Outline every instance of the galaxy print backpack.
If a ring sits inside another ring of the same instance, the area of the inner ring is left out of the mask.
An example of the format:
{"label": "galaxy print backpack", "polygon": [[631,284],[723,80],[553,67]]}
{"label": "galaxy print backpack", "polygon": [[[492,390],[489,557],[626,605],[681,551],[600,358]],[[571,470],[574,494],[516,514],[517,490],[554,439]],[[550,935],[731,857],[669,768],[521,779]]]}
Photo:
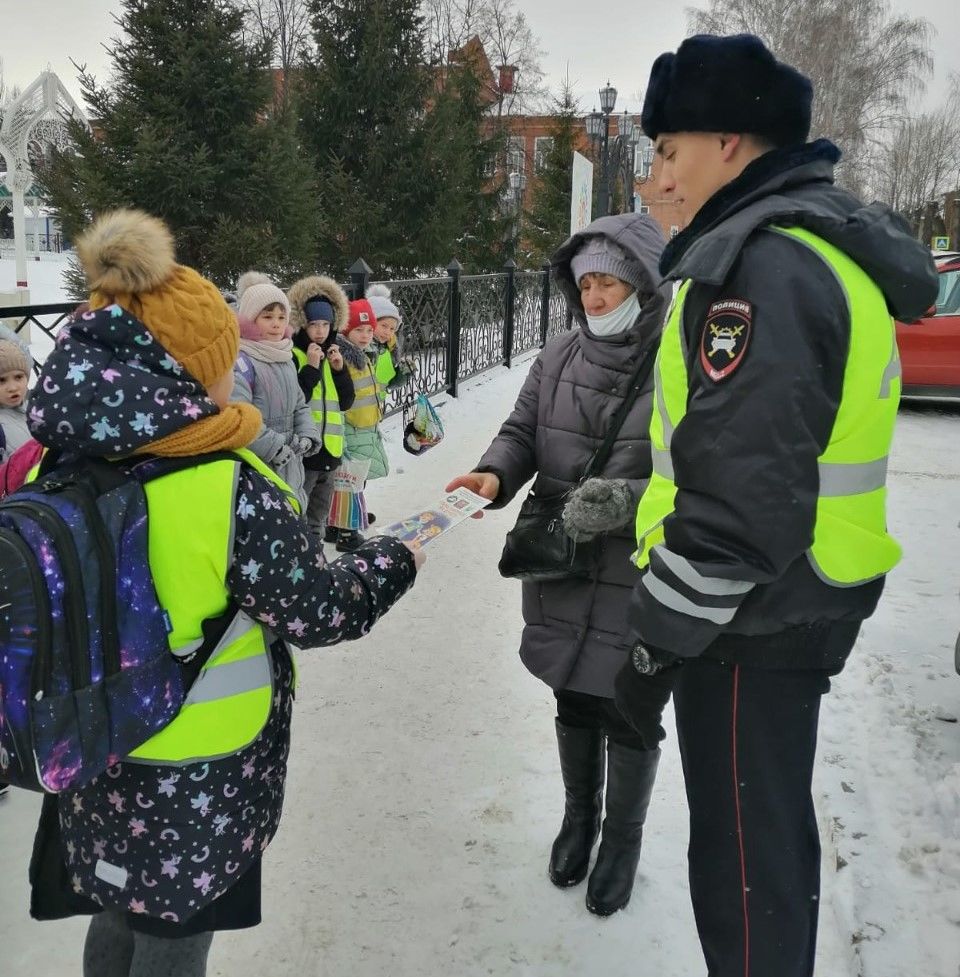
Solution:
{"label": "galaxy print backpack", "polygon": [[131,465],[88,459],[44,469],[50,462],[48,456],[37,479],[0,501],[0,780],[31,790],[54,793],[83,786],[167,725],[176,715],[209,652],[204,646],[187,659],[177,659],[169,651],[170,621],[158,601],[148,561],[147,502],[142,484],[196,459],[138,461]]}

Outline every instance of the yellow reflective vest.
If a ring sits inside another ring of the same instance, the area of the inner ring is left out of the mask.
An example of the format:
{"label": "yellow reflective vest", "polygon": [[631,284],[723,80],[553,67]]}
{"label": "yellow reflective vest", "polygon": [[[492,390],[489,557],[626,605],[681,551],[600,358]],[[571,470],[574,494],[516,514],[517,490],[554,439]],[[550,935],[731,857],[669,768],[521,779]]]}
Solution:
{"label": "yellow reflective vest", "polygon": [[392,353],[389,349],[384,349],[377,358],[375,366],[375,374],[381,395],[383,397],[391,382],[395,379],[397,372],[393,362]]}
{"label": "yellow reflective vest", "polygon": [[[296,512],[300,510],[294,494],[263,462],[246,449],[239,449],[236,459],[223,458],[157,478],[144,484],[148,508],[149,560],[160,604],[169,614],[172,630],[169,636],[170,649],[182,657],[203,644],[203,621],[223,616],[230,600],[227,578],[233,547],[237,483],[242,462],[249,464],[281,489]],[[221,758],[238,752],[255,740],[269,719],[273,697],[273,669],[269,647],[273,638],[265,627],[240,611],[231,620],[203,666],[175,720],[131,753],[129,761],[167,765],[183,765]]]}
{"label": "yellow reflective vest", "polygon": [[[320,366],[321,380],[314,387],[308,403],[313,418],[322,434],[323,446],[333,459],[342,457],[344,448],[344,419],[329,362],[325,358]],[[295,346],[293,352],[301,370],[307,363],[307,357],[304,351]]]}
{"label": "yellow reflective vest", "polygon": [[376,427],[383,415],[383,402],[374,367],[364,353],[364,366],[358,369],[348,362],[347,367],[354,385],[355,397],[353,405],[346,413],[346,420],[354,428],[363,430]]}
{"label": "yellow reflective vest", "polygon": [[[836,587],[856,587],[887,573],[898,563],[902,550],[886,529],[886,469],[901,390],[900,365],[893,322],[880,289],[846,254],[814,234],[800,228],[772,228],[806,246],[829,266],[847,296],[850,320],[850,338],[841,399],[829,443],[819,459],[819,489],[813,542],[806,556],[822,581]],[[639,568],[647,567],[651,548],[664,541],[663,521],[673,512],[676,492],[670,449],[673,433],[686,413],[689,384],[682,335],[683,307],[690,283],[682,284],[665,326],[655,366],[654,406],[650,429],[654,472],[637,508],[636,527],[638,549],[633,558]]]}

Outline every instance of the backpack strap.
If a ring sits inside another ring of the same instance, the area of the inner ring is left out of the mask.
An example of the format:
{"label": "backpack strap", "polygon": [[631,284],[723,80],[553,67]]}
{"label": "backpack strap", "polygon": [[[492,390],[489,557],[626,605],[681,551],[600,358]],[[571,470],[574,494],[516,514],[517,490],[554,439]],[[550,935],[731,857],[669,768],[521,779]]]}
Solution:
{"label": "backpack strap", "polygon": [[245,351],[241,350],[238,354],[236,362],[236,367],[250,388],[252,394],[254,393],[256,372],[251,359]]}

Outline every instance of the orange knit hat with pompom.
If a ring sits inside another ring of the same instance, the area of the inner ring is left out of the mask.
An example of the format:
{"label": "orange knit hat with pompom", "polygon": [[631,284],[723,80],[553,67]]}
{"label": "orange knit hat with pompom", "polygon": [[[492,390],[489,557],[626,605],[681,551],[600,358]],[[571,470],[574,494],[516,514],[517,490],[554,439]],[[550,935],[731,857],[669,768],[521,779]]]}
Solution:
{"label": "orange knit hat with pompom", "polygon": [[162,221],[139,210],[125,209],[103,214],[77,241],[76,247],[90,287],[90,307],[94,310],[116,303],[140,319],[154,337],[192,376],[208,387],[226,375],[233,367],[239,348],[239,334],[236,318],[216,286],[193,269],[175,263],[173,235]]}

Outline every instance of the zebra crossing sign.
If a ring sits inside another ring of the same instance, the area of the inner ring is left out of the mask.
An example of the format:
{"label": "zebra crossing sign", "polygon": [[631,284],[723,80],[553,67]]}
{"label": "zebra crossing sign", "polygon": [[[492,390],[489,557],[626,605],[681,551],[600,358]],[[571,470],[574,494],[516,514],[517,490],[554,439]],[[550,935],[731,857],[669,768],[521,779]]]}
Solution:
{"label": "zebra crossing sign", "polygon": [[945,251],[950,250],[950,237],[946,236],[933,236],[931,245],[932,250]]}

